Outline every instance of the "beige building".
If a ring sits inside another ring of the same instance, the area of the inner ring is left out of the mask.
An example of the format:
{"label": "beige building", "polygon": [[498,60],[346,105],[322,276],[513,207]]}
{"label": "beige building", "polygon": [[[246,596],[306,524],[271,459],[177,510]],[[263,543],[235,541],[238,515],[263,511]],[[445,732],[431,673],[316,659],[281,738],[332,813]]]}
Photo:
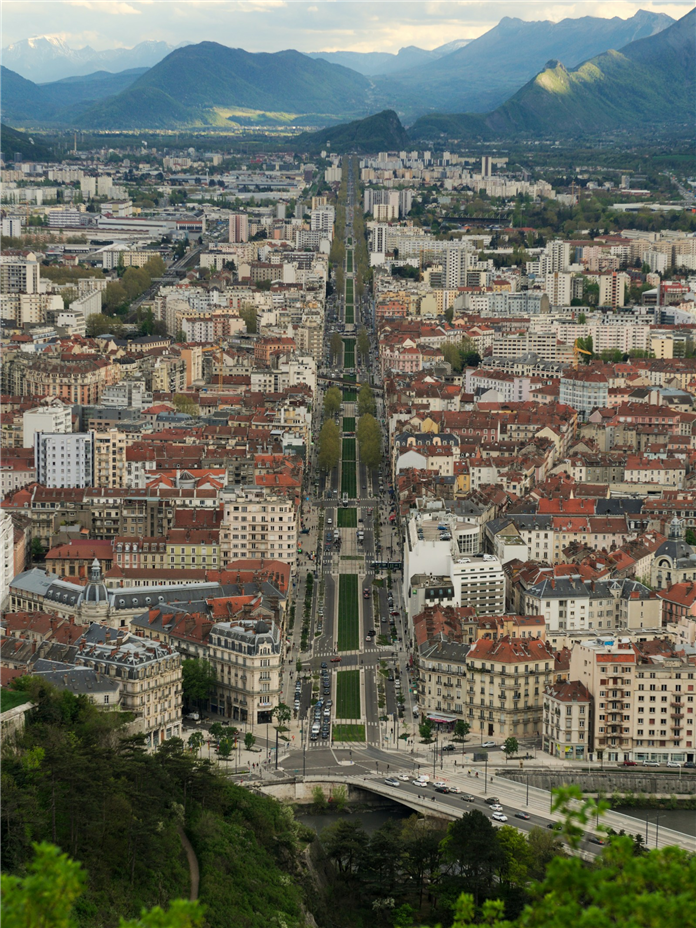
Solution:
{"label": "beige building", "polygon": [[465,717],[467,674],[466,660],[469,649],[469,644],[448,640],[443,634],[426,643],[420,650],[418,699],[420,708],[427,718],[440,723],[449,723]]}
{"label": "beige building", "polygon": [[511,736],[520,740],[537,738],[542,731],[543,697],[546,688],[556,680],[554,651],[550,645],[540,639],[520,639],[507,637],[498,640],[480,639],[472,646],[467,658],[468,671],[467,688],[467,719],[475,736],[500,742]]}
{"label": "beige building", "polygon": [[93,432],[94,461],[94,485],[99,487],[120,488],[126,486],[126,456],[127,438],[125,433],[112,429],[107,432]]}
{"label": "beige building", "polygon": [[592,699],[590,693],[582,683],[575,681],[552,684],[545,690],[543,702],[543,750],[554,756],[569,760],[583,760],[587,758]]}
{"label": "beige building", "polygon": [[609,762],[626,760],[651,761],[660,763],[694,761],[696,754],[694,737],[694,693],[696,665],[685,662],[666,641],[654,641],[640,646],[627,639],[610,640],[597,639],[576,644],[571,654],[570,679],[582,683],[593,697],[589,744],[590,755]]}
{"label": "beige building", "polygon": [[294,503],[286,497],[268,493],[262,488],[244,487],[240,488],[226,488],[222,493],[224,512],[220,533],[220,555],[222,568],[230,560],[249,557],[254,558],[263,557],[285,561],[294,568],[297,549],[297,518]]}
{"label": "beige building", "polygon": [[282,647],[280,631],[276,624],[270,621],[253,618],[215,624],[211,629],[209,641],[209,660],[217,675],[217,688],[211,699],[211,711],[240,722],[248,722],[252,725],[269,723],[272,719],[271,712],[278,705],[281,685]]}
{"label": "beige building", "polygon": [[[181,657],[174,648],[155,641],[144,641],[120,631],[117,638],[109,627],[93,625],[85,636],[86,640],[78,650],[75,659],[75,665],[89,667],[119,682],[121,686],[121,706],[124,711],[132,712],[145,735],[147,747],[155,747],[164,741],[181,735],[182,687]],[[90,638],[98,640],[90,644]]]}

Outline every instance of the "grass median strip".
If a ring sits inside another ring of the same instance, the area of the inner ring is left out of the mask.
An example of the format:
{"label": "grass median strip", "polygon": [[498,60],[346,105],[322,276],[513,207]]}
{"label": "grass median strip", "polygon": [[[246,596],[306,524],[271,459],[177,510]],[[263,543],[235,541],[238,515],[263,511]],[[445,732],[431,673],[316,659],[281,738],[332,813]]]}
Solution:
{"label": "grass median strip", "polygon": [[336,708],[335,717],[341,720],[361,718],[360,703],[360,671],[356,670],[340,670],[336,676]]}
{"label": "grass median strip", "polygon": [[344,509],[342,508],[337,510],[337,524],[338,528],[357,528],[357,509]]}
{"label": "grass median strip", "polygon": [[341,482],[341,495],[346,494],[349,499],[355,499],[357,492],[356,463],[356,438],[343,438],[342,445]]}
{"label": "grass median strip", "polygon": [[359,646],[359,611],[358,588],[358,574],[340,574],[339,580],[338,627],[338,640],[337,645],[339,651],[357,650]]}
{"label": "grass median strip", "polygon": [[343,417],[342,422],[342,432],[351,434],[355,432],[355,417]]}
{"label": "grass median strip", "polygon": [[365,731],[365,726],[362,724],[334,724],[332,731],[333,742],[366,742]]}

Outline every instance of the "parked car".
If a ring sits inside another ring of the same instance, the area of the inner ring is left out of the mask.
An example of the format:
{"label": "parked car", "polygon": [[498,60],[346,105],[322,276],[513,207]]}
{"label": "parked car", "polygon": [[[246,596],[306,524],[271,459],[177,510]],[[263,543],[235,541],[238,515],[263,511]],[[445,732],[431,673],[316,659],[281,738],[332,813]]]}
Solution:
{"label": "parked car", "polygon": [[643,760],[643,766],[655,767],[659,767],[660,763],[656,761],[649,761],[645,760],[644,762]]}
{"label": "parked car", "polygon": [[624,767],[634,766],[638,766],[638,762],[631,760],[624,760],[620,766],[626,766]]}
{"label": "parked car", "polygon": [[496,746],[495,742],[493,741],[485,741],[487,742],[483,742],[482,747],[485,748],[495,748]]}
{"label": "parked car", "polygon": [[442,752],[452,752],[456,750],[456,749],[455,745],[451,744],[447,744],[442,747]]}
{"label": "parked car", "polygon": [[666,765],[669,768],[675,768],[680,769],[682,765],[678,762],[672,761],[668,761]]}
{"label": "parked car", "polygon": [[436,792],[446,794],[450,792],[449,788],[446,786],[435,786],[435,790]]}

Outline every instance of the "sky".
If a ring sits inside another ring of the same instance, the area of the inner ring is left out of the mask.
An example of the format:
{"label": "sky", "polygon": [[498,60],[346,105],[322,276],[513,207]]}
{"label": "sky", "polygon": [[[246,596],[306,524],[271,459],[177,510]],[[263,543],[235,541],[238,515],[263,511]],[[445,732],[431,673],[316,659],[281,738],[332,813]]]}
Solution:
{"label": "sky", "polygon": [[490,29],[504,16],[515,16],[525,20],[559,20],[587,15],[628,18],[640,9],[666,13],[676,19],[686,14],[694,5],[694,0],[582,0],[465,0],[406,2],[396,0],[259,0],[69,0],[2,0],[2,46],[37,35],[56,35],[73,49],[88,45],[97,50],[133,46],[144,40],[163,40],[171,45],[208,40],[253,51],[276,51],[292,47],[304,52],[341,50],[394,52],[409,44],[431,49],[456,39],[474,39]]}

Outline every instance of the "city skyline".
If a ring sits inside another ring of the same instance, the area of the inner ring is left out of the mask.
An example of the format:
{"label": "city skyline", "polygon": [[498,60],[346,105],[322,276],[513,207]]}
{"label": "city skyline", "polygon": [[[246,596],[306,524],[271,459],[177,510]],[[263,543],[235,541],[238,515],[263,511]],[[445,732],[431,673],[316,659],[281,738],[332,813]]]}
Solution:
{"label": "city skyline", "polygon": [[[465,0],[460,2],[400,3],[398,21],[394,15],[395,4],[388,2],[370,4],[368,13],[358,14],[365,5],[357,2],[287,2],[283,0],[212,0],[104,2],[97,0],[67,0],[54,3],[5,2],[3,29],[5,46],[31,38],[50,36],[58,38],[74,50],[87,46],[100,50],[131,47],[147,39],[167,42],[172,45],[210,40],[252,51],[277,51],[291,47],[305,53],[321,51],[393,52],[412,44],[429,50],[454,40],[474,40],[492,28],[505,16],[527,20],[558,20],[586,16],[629,18],[640,10],[667,14],[678,20],[693,6],[681,0],[616,0],[607,4],[592,0],[559,2],[548,0],[498,0],[494,3]],[[35,28],[38,22],[44,27],[40,32]]]}

